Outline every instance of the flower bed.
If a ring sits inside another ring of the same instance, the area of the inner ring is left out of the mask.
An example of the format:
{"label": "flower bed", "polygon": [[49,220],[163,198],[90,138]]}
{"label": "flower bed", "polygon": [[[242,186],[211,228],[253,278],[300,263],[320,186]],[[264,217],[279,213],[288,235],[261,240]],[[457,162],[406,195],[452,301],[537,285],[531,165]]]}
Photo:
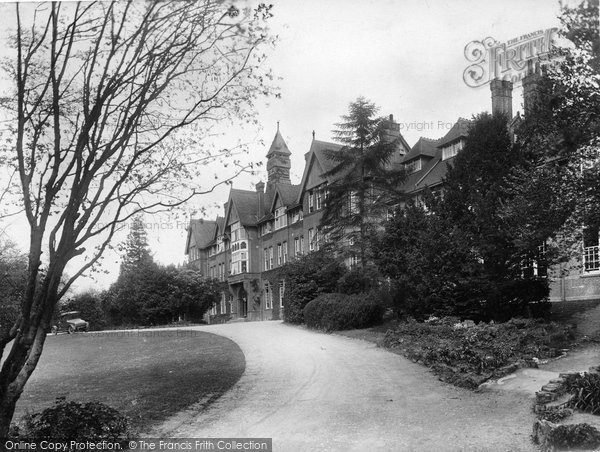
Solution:
{"label": "flower bed", "polygon": [[490,378],[499,378],[514,371],[520,367],[536,367],[539,360],[558,356],[561,349],[567,346],[573,337],[571,330],[559,324],[527,319],[514,319],[504,323],[485,323],[461,322],[456,318],[447,317],[442,319],[432,319],[422,323],[410,320],[399,324],[395,329],[387,332],[381,344],[385,347],[396,350],[413,361],[430,367],[441,379],[460,387],[474,389]]}

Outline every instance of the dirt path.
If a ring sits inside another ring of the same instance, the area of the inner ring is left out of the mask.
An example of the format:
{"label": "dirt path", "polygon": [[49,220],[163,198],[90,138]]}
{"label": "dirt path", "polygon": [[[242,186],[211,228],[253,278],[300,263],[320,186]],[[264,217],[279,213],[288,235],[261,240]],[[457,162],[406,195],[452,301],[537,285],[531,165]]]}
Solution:
{"label": "dirt path", "polygon": [[477,394],[441,383],[426,369],[365,341],[318,333],[276,322],[254,322],[201,327],[205,331],[228,337],[238,343],[246,357],[246,372],[236,386],[202,413],[182,413],[166,422],[157,432],[164,436],[187,437],[272,437],[274,451],[452,451],[509,451],[536,450],[529,438],[534,419],[528,394],[516,392],[490,391]]}

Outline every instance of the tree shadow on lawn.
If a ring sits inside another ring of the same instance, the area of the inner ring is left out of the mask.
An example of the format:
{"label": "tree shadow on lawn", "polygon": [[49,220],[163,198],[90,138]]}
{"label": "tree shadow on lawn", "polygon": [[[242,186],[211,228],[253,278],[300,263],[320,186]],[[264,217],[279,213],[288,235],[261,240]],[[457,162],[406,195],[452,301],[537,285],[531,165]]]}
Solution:
{"label": "tree shadow on lawn", "polygon": [[240,348],[230,339],[205,332],[176,330],[178,331],[140,332],[62,335],[48,337],[40,362],[17,405],[15,420],[30,412],[37,412],[52,405],[57,397],[64,396],[69,400],[81,402],[94,400],[105,403],[131,418],[134,428],[144,430],[204,398],[214,400],[231,388],[241,377],[245,369],[245,358]]}

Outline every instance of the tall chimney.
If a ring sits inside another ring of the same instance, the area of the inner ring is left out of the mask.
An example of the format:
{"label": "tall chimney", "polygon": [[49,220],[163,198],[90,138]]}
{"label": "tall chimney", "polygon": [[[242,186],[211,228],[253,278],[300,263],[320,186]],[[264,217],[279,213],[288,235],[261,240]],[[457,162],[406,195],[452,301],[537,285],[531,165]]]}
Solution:
{"label": "tall chimney", "polygon": [[492,95],[492,114],[502,114],[506,116],[508,120],[512,119],[512,92],[513,86],[512,82],[507,80],[493,79],[490,84],[490,87]]}
{"label": "tall chimney", "polygon": [[257,218],[260,218],[259,219],[263,216],[265,207],[264,204],[264,192],[265,184],[261,181],[259,181],[255,186],[257,194],[258,194],[258,207]]}

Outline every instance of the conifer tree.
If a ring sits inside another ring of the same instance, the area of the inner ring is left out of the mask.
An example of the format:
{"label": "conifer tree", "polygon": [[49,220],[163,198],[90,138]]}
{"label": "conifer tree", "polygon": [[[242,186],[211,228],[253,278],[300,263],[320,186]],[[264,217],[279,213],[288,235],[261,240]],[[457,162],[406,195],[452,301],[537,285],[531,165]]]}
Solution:
{"label": "conifer tree", "polygon": [[385,119],[377,117],[378,107],[364,97],[360,97],[350,104],[348,114],[342,116],[342,122],[336,124],[337,129],[333,131],[336,140],[344,146],[341,150],[328,152],[329,157],[336,165],[324,175],[327,179],[334,181],[329,183],[324,212],[321,223],[324,232],[329,238],[329,243],[337,247],[345,257],[352,255],[357,256],[361,267],[365,267],[369,261],[368,238],[380,222],[388,206],[388,200],[396,196],[405,171],[394,167],[394,158],[398,143],[394,141],[386,140],[384,132]]}

